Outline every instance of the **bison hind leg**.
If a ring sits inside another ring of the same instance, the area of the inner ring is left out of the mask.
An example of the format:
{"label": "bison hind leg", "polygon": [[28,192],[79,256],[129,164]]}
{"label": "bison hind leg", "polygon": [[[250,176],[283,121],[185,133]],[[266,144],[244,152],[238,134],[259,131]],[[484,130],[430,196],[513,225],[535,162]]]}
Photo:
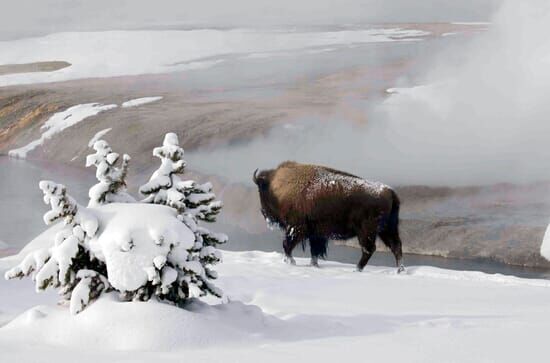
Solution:
{"label": "bison hind leg", "polygon": [[402,262],[402,243],[398,232],[396,228],[392,230],[388,230],[382,231],[379,235],[381,239],[387,247],[389,247],[395,258],[396,264],[398,268],[398,273],[405,271],[404,266]]}
{"label": "bison hind leg", "polygon": [[311,265],[317,267],[318,267],[318,259],[321,258],[325,259],[327,254],[328,239],[322,236],[310,236],[309,240],[310,244],[311,260]]}

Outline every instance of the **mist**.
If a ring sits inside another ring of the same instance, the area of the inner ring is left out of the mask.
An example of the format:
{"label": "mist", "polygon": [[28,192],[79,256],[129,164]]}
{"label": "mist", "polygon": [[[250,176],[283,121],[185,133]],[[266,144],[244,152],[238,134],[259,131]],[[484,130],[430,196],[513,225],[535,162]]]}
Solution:
{"label": "mist", "polygon": [[93,1],[79,0],[21,0],[16,2],[11,2],[9,7],[0,13],[0,40],[42,35],[56,32],[75,31],[121,30],[147,28],[210,27],[255,27],[278,26],[343,25],[371,22],[437,22],[460,21],[485,21],[501,0],[415,0],[307,0],[303,1],[281,0],[277,1],[259,0],[238,0],[230,1],[208,0],[97,0]]}
{"label": "mist", "polygon": [[550,103],[546,100],[550,90],[550,42],[547,35],[550,30],[550,5],[543,1],[519,2],[511,1],[504,4],[492,17],[490,30],[470,41],[448,47],[433,57],[423,73],[412,83],[406,79],[398,80],[398,89],[386,99],[372,100],[363,106],[368,125],[358,126],[343,118],[326,120],[304,119],[274,129],[264,138],[226,148],[221,151],[207,150],[189,155],[195,165],[209,165],[205,171],[223,175],[230,180],[250,182],[248,177],[255,168],[270,168],[287,159],[328,165],[355,173],[363,177],[382,180],[392,184],[461,185],[474,185],[504,182],[524,183],[550,179],[550,121]]}

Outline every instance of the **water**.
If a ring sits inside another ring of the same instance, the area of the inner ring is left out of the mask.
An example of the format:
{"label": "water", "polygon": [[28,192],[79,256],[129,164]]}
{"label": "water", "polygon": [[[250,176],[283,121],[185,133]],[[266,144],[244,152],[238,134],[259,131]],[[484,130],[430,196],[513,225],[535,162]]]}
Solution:
{"label": "water", "polygon": [[[63,165],[11,159],[0,155],[0,199],[2,207],[0,209],[0,240],[8,244],[8,248],[0,251],[0,256],[16,253],[35,236],[46,228],[41,217],[48,209],[42,201],[42,194],[37,185],[40,180],[47,179],[66,184],[69,193],[81,204],[87,204],[87,191],[95,182],[94,171],[75,168]],[[503,274],[529,278],[550,278],[550,271],[506,265],[485,260],[465,260],[417,255],[405,255],[405,265],[425,265],[456,270],[469,270]],[[211,228],[229,235],[230,241],[223,249],[235,251],[249,250],[272,251],[281,251],[281,234],[278,230],[260,234],[251,234],[237,227],[225,224],[218,223]],[[331,243],[329,247],[329,259],[341,262],[356,264],[361,253],[358,249]],[[394,266],[394,259],[390,253],[377,251],[368,264],[379,266]],[[309,257],[309,252],[298,248],[294,251],[296,257]]]}
{"label": "water", "polygon": [[0,156],[0,239],[9,245],[11,249],[19,250],[31,239],[46,228],[41,216],[50,208],[42,202],[43,195],[38,186],[39,180],[51,180],[66,185],[71,195],[83,204],[87,204],[87,196],[88,186],[93,184],[95,179],[93,170],[82,170],[66,166],[47,163],[37,163]]}
{"label": "water", "polygon": [[[492,274],[498,273],[526,278],[539,278],[550,279],[550,271],[541,269],[516,266],[480,259],[472,260],[410,254],[405,254],[404,259],[405,266],[416,266],[423,265],[462,271],[480,271]],[[211,229],[222,231],[230,236],[230,242],[223,248],[230,251],[256,250],[270,252],[282,252],[282,233],[276,230],[259,235],[248,233],[237,227],[219,224]],[[360,249],[342,245],[337,245],[331,242],[328,251],[328,259],[344,263],[357,264],[361,254]],[[369,261],[369,265],[378,266],[395,266],[395,260],[391,253],[383,251],[377,251]],[[306,245],[305,251],[298,246],[292,254],[296,257],[309,257],[309,249]]]}

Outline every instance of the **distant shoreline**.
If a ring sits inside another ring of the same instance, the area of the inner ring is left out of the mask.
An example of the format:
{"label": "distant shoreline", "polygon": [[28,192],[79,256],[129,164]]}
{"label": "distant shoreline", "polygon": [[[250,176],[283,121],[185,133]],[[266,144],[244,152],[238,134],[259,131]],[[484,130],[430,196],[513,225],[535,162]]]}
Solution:
{"label": "distant shoreline", "polygon": [[0,76],[4,75],[25,73],[44,72],[50,72],[55,71],[69,67],[71,63],[64,61],[45,61],[41,62],[37,62],[18,64],[10,64],[0,65]]}

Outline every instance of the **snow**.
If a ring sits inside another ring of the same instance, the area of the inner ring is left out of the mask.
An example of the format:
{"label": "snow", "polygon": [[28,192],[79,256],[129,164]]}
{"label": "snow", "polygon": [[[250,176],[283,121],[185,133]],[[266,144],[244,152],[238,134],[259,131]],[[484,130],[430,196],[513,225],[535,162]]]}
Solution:
{"label": "snow", "polygon": [[89,206],[95,206],[111,202],[124,202],[128,203],[135,202],[135,199],[127,192],[125,180],[127,174],[129,162],[131,159],[129,155],[125,154],[122,156],[122,160],[119,167],[117,164],[120,154],[113,152],[106,140],[96,140],[92,146],[96,153],[86,156],[86,167],[96,166],[96,176],[98,183],[92,186],[89,190]]}
{"label": "snow", "polygon": [[[133,291],[144,285],[150,278],[148,270],[156,271],[154,261],[163,258],[166,262],[166,257],[174,246],[181,248],[188,249],[192,247],[195,239],[194,235],[188,227],[177,219],[175,210],[168,207],[151,204],[113,203],[96,208],[89,208],[98,217],[101,228],[97,236],[89,241],[90,250],[101,260],[106,262],[109,282],[114,288],[120,291]],[[164,242],[160,244],[154,242],[160,239]]]}
{"label": "snow", "polygon": [[16,255],[10,256],[0,259],[0,269],[7,269],[7,268],[15,265],[23,260],[26,256],[32,252],[39,250],[48,248],[52,243],[55,239],[56,234],[63,228],[63,223],[57,223],[47,229],[32,240],[18,253]]}
{"label": "snow", "polygon": [[417,40],[429,34],[421,30],[394,28],[384,29],[363,29],[336,31],[288,31],[241,29],[224,30],[216,29],[157,31],[146,30],[136,31],[72,32],[51,34],[43,37],[31,38],[0,42],[0,64],[15,64],[54,60],[62,60],[71,63],[69,67],[52,72],[42,72],[0,75],[0,86],[61,81],[95,77],[108,77],[154,73],[163,73],[209,67],[221,62],[226,56],[237,55],[246,58],[249,54],[260,53],[298,51],[311,48],[343,46],[367,43]]}
{"label": "snow", "polygon": [[28,153],[44,143],[44,142],[60,132],[92,116],[94,116],[104,111],[110,110],[118,106],[114,104],[104,105],[97,103],[89,103],[87,104],[80,104],[69,108],[61,112],[56,113],[47,120],[41,128],[43,132],[40,138],[31,142],[23,147],[9,151],[9,156],[19,158],[26,158]]}
{"label": "snow", "polygon": [[460,22],[451,22],[451,24],[458,25],[491,25],[491,22],[466,22],[462,21]]}
{"label": "snow", "polygon": [[548,260],[550,260],[550,224],[549,224],[545,232],[542,243],[540,248],[540,252],[543,257]]}
{"label": "snow", "polygon": [[109,132],[113,129],[111,128],[106,128],[96,133],[90,140],[88,144],[88,147],[93,147],[93,146],[97,140],[98,141]]}
{"label": "snow", "polygon": [[334,188],[343,188],[347,191],[351,191],[360,188],[374,194],[379,195],[386,190],[390,189],[390,187],[382,183],[367,180],[353,176],[337,174],[319,168],[316,172],[315,179],[313,183],[312,191],[321,188],[321,189]]}
{"label": "snow", "polygon": [[[0,281],[0,321],[10,321],[0,329],[0,344],[3,360],[23,362],[42,361],[73,362],[76,353],[81,362],[129,360],[136,361],[174,361],[182,359],[205,362],[229,361],[250,362],[334,362],[342,359],[402,362],[474,361],[479,362],[544,362],[547,355],[546,334],[550,321],[550,281],[524,279],[500,275],[445,270],[411,265],[404,274],[397,275],[394,268],[367,266],[363,273],[353,272],[354,266],[327,261],[321,263],[321,268],[308,268],[309,260],[297,258],[297,266],[283,265],[280,253],[224,251],[224,264],[218,266],[219,276],[217,283],[228,295],[229,303],[221,304],[218,298],[206,303],[192,302],[185,310],[157,302],[121,302],[111,295],[104,296],[76,316],[71,316],[67,307],[55,306],[55,296],[34,295],[22,281]],[[36,306],[30,308],[27,296]]]}
{"label": "snow", "polygon": [[134,99],[125,102],[120,105],[124,108],[134,107],[154,102],[161,100],[164,97],[160,96],[155,96],[157,97],[146,97]]}

